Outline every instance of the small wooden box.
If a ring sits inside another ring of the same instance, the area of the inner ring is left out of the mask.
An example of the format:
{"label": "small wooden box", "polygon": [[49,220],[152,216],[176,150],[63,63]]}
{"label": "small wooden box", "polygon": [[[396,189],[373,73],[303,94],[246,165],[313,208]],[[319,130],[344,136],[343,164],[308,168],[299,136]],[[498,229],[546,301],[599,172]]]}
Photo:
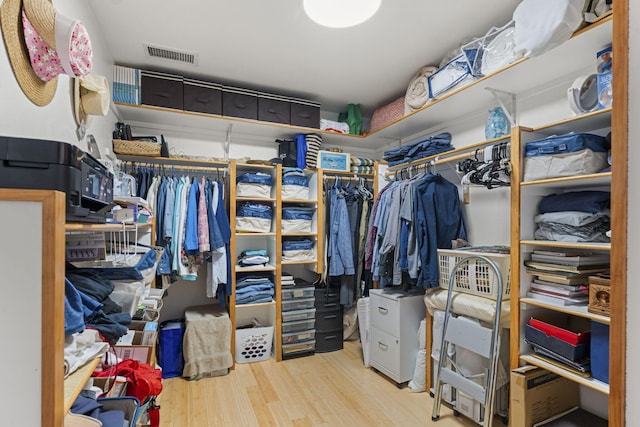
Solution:
{"label": "small wooden box", "polygon": [[588,310],[590,313],[599,314],[607,316],[610,316],[610,280],[611,279],[597,276],[589,276],[589,297]]}

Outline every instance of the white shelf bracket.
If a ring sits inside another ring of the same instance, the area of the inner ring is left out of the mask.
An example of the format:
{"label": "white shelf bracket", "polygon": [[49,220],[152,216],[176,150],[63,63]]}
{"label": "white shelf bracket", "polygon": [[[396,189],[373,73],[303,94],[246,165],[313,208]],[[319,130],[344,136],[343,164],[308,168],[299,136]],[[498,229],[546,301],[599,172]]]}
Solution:
{"label": "white shelf bracket", "polygon": [[[485,87],[486,90],[490,91],[504,112],[508,119],[512,127],[517,125],[517,121],[516,98],[516,94],[511,92],[501,90],[489,87]],[[507,99],[510,105],[510,108],[507,108],[501,96]]]}
{"label": "white shelf bracket", "polygon": [[229,153],[231,140],[232,130],[232,124],[229,124],[227,128],[225,141],[224,144],[224,159],[225,161],[229,161]]}

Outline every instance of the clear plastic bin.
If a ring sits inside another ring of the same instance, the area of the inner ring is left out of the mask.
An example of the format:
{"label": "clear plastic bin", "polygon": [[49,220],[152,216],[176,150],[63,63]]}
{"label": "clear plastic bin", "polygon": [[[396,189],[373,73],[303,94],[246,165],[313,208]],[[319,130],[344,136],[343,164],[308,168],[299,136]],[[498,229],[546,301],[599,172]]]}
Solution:
{"label": "clear plastic bin", "polygon": [[294,332],[290,333],[282,333],[282,343],[283,345],[303,342],[315,339],[315,329],[310,329],[312,330]]}
{"label": "clear plastic bin", "polygon": [[307,341],[299,343],[289,344],[282,345],[282,350],[283,356],[287,356],[299,353],[303,353],[310,352],[315,350],[315,340]]}
{"label": "clear plastic bin", "polygon": [[310,309],[300,310],[285,312],[282,313],[282,322],[290,322],[306,320],[313,319],[315,320],[315,315],[316,309],[312,308]]}
{"label": "clear plastic bin", "polygon": [[314,293],[315,287],[298,288],[292,287],[294,288],[282,288],[282,300],[288,300],[296,298],[307,298],[314,297]]}
{"label": "clear plastic bin", "polygon": [[303,298],[288,300],[282,300],[282,310],[283,312],[295,310],[300,310],[314,307],[315,302],[315,298]]}
{"label": "clear plastic bin", "polygon": [[314,328],[315,323],[315,319],[307,319],[309,320],[296,321],[294,322],[282,323],[282,333],[286,333],[293,332],[309,330]]}

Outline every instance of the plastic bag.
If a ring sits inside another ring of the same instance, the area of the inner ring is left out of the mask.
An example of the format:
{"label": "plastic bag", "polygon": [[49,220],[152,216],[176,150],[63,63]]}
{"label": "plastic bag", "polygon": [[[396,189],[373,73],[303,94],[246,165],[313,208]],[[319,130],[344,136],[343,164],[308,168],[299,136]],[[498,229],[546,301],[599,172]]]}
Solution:
{"label": "plastic bag", "polygon": [[349,104],[347,111],[339,114],[338,121],[346,123],[349,125],[349,133],[351,134],[360,135],[362,131],[362,114],[360,104]]}

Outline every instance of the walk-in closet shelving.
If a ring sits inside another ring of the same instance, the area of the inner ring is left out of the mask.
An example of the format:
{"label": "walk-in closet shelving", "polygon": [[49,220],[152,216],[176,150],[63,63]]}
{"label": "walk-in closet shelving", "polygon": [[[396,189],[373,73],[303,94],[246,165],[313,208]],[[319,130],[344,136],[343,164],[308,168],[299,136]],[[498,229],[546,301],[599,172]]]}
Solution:
{"label": "walk-in closet shelving", "polygon": [[[253,318],[258,319],[263,326],[272,326],[274,330],[272,347],[276,360],[281,360],[280,345],[280,306],[279,301],[281,269],[280,259],[281,255],[281,231],[278,225],[281,220],[280,205],[280,185],[282,174],[282,166],[238,163],[231,159],[229,173],[229,218],[232,231],[230,249],[232,267],[232,293],[229,300],[229,310],[232,326],[232,341],[231,346],[235,364],[236,335],[235,331],[238,327],[250,324]],[[271,302],[236,304],[236,284],[240,278],[251,274],[264,276],[273,282],[275,292]],[[270,227],[260,231],[248,231],[237,227],[238,209],[243,203],[256,203],[271,206],[271,215]],[[271,186],[269,194],[265,194],[261,197],[238,196],[237,189],[237,179],[244,173],[255,173],[268,175],[271,179]],[[239,255],[248,250],[266,250],[269,258],[268,264],[258,267],[241,267],[237,262]]]}
{"label": "walk-in closet shelving", "polygon": [[298,133],[321,133],[325,143],[349,149],[358,149],[364,147],[371,149],[382,149],[392,140],[401,140],[443,123],[448,123],[466,115],[475,113],[494,103],[493,95],[485,87],[499,88],[517,95],[529,93],[559,79],[582,74],[593,60],[593,48],[603,46],[611,41],[612,19],[610,15],[576,32],[571,39],[541,56],[521,59],[487,76],[455,89],[417,111],[404,116],[400,119],[365,136],[349,135],[279,124],[188,112],[143,105],[135,105],[116,103],[119,112],[125,120],[134,127],[156,123],[174,129],[196,129],[209,134],[224,134],[232,123],[234,134],[253,135],[272,139],[292,136]]}
{"label": "walk-in closet shelving", "polygon": [[[604,109],[533,128],[518,127],[515,131],[519,143],[513,144],[512,153],[514,160],[514,182],[512,190],[512,211],[516,216],[512,222],[512,242],[511,269],[517,274],[512,274],[512,288],[511,305],[520,309],[511,311],[511,364],[513,368],[523,363],[539,366],[586,387],[608,396],[610,389],[608,384],[555,363],[551,363],[536,356],[524,341],[524,327],[530,315],[543,316],[550,313],[557,313],[572,317],[582,318],[609,325],[610,317],[588,312],[586,305],[562,305],[527,297],[527,293],[532,277],[526,270],[524,263],[535,249],[555,250],[572,249],[607,254],[611,251],[611,243],[587,242],[568,242],[544,240],[537,240],[533,238],[535,228],[534,217],[537,213],[537,205],[544,196],[571,191],[594,190],[611,191],[612,172],[595,173],[557,178],[541,179],[533,181],[523,181],[524,149],[526,142],[554,135],[559,135],[571,132],[585,132],[606,136],[611,130],[612,109]],[[589,409],[593,402],[581,402],[581,405]],[[614,283],[610,292],[617,292]]]}

